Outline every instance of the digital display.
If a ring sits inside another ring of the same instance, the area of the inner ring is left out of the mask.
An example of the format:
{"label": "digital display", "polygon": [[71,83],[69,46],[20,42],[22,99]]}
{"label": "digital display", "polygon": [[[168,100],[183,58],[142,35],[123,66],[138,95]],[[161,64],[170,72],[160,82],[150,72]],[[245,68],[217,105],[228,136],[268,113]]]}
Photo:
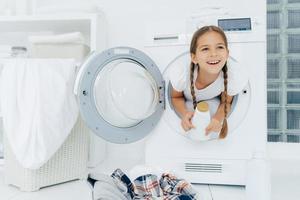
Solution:
{"label": "digital display", "polygon": [[220,27],[225,31],[240,31],[251,30],[251,19],[249,18],[233,18],[231,19],[218,19],[218,26]]}

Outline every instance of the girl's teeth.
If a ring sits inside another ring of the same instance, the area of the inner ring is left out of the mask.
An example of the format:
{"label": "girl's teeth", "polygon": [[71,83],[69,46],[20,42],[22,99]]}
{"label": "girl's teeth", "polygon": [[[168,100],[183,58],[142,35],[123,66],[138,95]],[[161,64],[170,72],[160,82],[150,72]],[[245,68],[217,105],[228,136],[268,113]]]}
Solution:
{"label": "girl's teeth", "polygon": [[220,61],[214,61],[212,62],[207,62],[210,64],[216,64]]}

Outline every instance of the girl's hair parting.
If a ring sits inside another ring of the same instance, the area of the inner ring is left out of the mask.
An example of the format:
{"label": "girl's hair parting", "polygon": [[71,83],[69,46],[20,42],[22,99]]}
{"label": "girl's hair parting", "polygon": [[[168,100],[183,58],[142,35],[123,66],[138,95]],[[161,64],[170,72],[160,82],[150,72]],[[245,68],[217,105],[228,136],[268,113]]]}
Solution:
{"label": "girl's hair parting", "polygon": [[[205,26],[197,30],[194,34],[191,41],[190,49],[190,53],[192,54],[196,54],[197,44],[198,38],[205,34],[205,33],[213,31],[219,33],[223,39],[226,47],[228,50],[228,44],[226,36],[223,30],[220,28],[216,26],[211,25],[209,26]],[[223,73],[224,83],[224,91],[221,96],[221,103],[224,103],[224,108],[225,116],[219,138],[225,138],[227,135],[228,130],[227,117],[228,113],[227,112],[227,90],[228,78],[227,73],[228,67],[227,69],[227,64],[226,62],[222,69]],[[197,65],[199,64],[193,64],[195,63],[191,62],[190,67],[190,87],[193,103],[194,110],[196,108],[197,104],[195,93],[193,78],[194,80],[194,71],[196,67],[201,67]]]}

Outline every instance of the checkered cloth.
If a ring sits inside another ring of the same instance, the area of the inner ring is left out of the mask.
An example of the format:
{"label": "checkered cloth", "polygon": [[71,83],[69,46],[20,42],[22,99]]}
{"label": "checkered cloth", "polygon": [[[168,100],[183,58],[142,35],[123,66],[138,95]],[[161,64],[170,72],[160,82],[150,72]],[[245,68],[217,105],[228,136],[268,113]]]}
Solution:
{"label": "checkered cloth", "polygon": [[147,175],[140,176],[134,180],[135,191],[135,195],[134,199],[152,199],[152,197],[162,197],[163,195],[163,193],[160,187],[158,179],[156,175],[151,174],[147,174]]}
{"label": "checkered cloth", "polygon": [[163,174],[159,180],[157,176],[152,174],[142,175],[135,179],[133,185],[127,175],[123,173],[119,168],[112,175],[112,177],[119,181],[123,182],[123,184],[127,185],[129,195],[130,195],[133,200],[158,200],[156,199],[165,200],[197,200],[197,192],[192,188],[191,184],[186,181],[182,179],[179,179],[172,175],[167,173]]}
{"label": "checkered cloth", "polygon": [[163,192],[164,196],[164,200],[193,200],[197,199],[196,196],[197,192],[193,189],[190,183],[183,179],[179,179],[176,177],[170,174],[166,173],[164,173],[160,179],[160,186]]}
{"label": "checkered cloth", "polygon": [[132,183],[126,174],[123,173],[121,169],[117,169],[112,173],[111,177],[114,178],[114,179],[116,183],[121,185],[123,184],[127,189],[127,195],[126,195],[129,199],[133,199],[133,198],[135,195],[134,191],[134,187]]}

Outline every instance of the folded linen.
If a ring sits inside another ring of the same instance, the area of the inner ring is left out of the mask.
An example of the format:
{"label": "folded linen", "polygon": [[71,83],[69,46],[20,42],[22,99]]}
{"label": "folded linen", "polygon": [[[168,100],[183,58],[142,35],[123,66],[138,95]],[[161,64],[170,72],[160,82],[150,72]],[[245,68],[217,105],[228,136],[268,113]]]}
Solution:
{"label": "folded linen", "polygon": [[78,107],[75,96],[72,91],[75,77],[75,61],[72,59],[7,59],[3,61],[4,65],[2,73],[0,101],[3,118],[4,131],[7,136],[11,148],[17,159],[24,168],[37,169],[47,162],[63,143],[67,137],[76,121],[78,116]]}
{"label": "folded linen", "polygon": [[83,34],[80,32],[71,32],[73,33],[68,33],[53,35],[45,35],[29,36],[28,38],[29,42],[33,44],[44,43],[48,44],[57,43],[61,44],[62,43],[78,43],[82,44],[85,42]]}

